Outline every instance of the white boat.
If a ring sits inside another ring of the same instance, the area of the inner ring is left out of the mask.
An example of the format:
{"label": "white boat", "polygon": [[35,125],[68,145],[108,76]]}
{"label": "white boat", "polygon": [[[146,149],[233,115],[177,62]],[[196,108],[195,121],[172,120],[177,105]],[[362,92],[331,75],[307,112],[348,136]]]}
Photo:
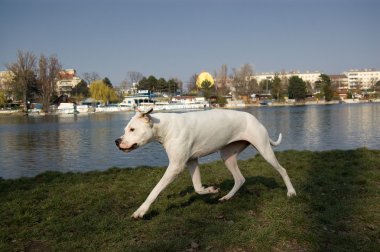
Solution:
{"label": "white boat", "polygon": [[34,108],[32,109],[28,109],[28,116],[41,116],[45,115],[45,111],[44,113],[42,109]]}
{"label": "white boat", "polygon": [[73,103],[62,103],[58,106],[57,111],[57,113],[60,114],[77,114],[78,112],[76,108],[76,105]]}
{"label": "white boat", "polygon": [[243,100],[235,100],[227,99],[227,104],[225,104],[225,108],[242,108],[246,107],[246,105]]}
{"label": "white boat", "polygon": [[117,106],[99,106],[95,108],[95,112],[116,112],[121,111],[119,107]]}
{"label": "white boat", "polygon": [[124,110],[134,110],[137,108],[141,107],[145,107],[154,106],[154,101],[147,96],[128,96],[127,98],[126,96],[122,102],[117,105]]}
{"label": "white boat", "polygon": [[203,97],[192,97],[191,99],[187,99],[183,97],[173,97],[171,102],[163,102],[155,101],[151,99],[147,96],[131,96],[123,98],[125,99],[117,105],[124,110],[133,110],[138,109],[143,111],[147,109],[152,107],[158,111],[171,111],[175,110],[179,111],[184,110],[198,110],[208,108],[211,106]]}
{"label": "white boat", "polygon": [[272,102],[268,100],[263,100],[259,102],[260,106],[271,106],[272,104]]}
{"label": "white boat", "polygon": [[351,99],[343,99],[343,102],[346,103],[358,103],[361,101],[359,99],[355,98]]}
{"label": "white boat", "polygon": [[44,111],[42,109],[42,104],[38,103],[32,103],[30,107],[32,108],[28,109],[27,114],[30,116],[36,116],[45,115]]}
{"label": "white boat", "polygon": [[154,109],[157,110],[165,110],[163,111],[170,110],[199,110],[209,108],[209,104],[208,102],[190,103],[171,103],[165,102],[167,103],[160,103],[158,102],[154,104]]}
{"label": "white boat", "polygon": [[76,109],[80,114],[91,113],[95,112],[95,108],[91,106],[87,105],[78,105],[77,104]]}

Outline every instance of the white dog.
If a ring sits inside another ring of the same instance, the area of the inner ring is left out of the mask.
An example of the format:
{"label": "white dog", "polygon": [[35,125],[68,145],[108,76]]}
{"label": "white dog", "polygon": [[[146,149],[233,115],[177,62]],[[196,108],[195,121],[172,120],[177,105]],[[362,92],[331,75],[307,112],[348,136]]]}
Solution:
{"label": "white dog", "polygon": [[233,176],[235,183],[231,191],[219,201],[229,200],[246,181],[238,168],[237,161],[238,154],[251,144],[256,148],[264,158],[268,162],[279,172],[286,185],[288,197],[296,195],[295,191],[285,169],[278,162],[270,145],[276,146],[281,142],[282,136],[275,142],[270,139],[264,126],[252,115],[245,112],[217,109],[199,112],[179,113],[164,113],[150,114],[154,109],[144,112],[137,112],[126,127],[124,135],[115,141],[118,148],[126,153],[155,140],[159,142],[164,146],[168,156],[169,165],[164,175],[151,192],[143,204],[130,217],[137,218],[143,217],[162,190],[166,188],[187,166],[191,176],[195,191],[200,194],[217,193],[218,189],[214,187],[202,187],[198,158],[219,151],[223,160]]}

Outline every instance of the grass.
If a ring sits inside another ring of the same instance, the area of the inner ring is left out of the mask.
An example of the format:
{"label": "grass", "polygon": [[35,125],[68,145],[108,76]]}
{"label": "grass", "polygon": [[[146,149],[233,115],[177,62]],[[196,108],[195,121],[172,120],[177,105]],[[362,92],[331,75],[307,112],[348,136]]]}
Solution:
{"label": "grass", "polygon": [[221,162],[202,165],[201,169],[203,184],[219,186],[222,192],[217,195],[198,195],[194,192],[189,175],[186,171],[166,189],[152,206],[145,219],[137,221],[130,219],[131,215],[144,200],[166,170],[162,168],[112,169],[104,172],[66,173],[46,172],[36,177],[0,181],[0,251],[377,251],[380,246],[380,189],[380,150],[356,149],[358,150],[317,152],[299,151],[288,151],[276,153],[281,164],[287,168],[298,196],[289,200],[286,196],[286,188],[279,175],[259,156],[247,161],[240,161],[239,165],[247,180],[245,184],[230,202],[219,203],[218,198],[227,193],[233,186],[233,179]]}

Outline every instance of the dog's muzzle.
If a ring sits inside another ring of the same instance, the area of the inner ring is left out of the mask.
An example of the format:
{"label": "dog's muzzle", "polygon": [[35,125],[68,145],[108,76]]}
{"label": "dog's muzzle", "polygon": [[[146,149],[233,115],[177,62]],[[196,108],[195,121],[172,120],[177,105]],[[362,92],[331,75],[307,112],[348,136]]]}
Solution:
{"label": "dog's muzzle", "polygon": [[122,141],[122,140],[123,139],[119,138],[115,140],[115,143],[117,147],[119,147]]}
{"label": "dog's muzzle", "polygon": [[137,143],[133,144],[130,148],[124,148],[120,147],[121,142],[122,144],[122,139],[120,138],[116,139],[115,142],[116,146],[120,149],[119,150],[126,152],[129,152],[137,148],[138,148],[138,144]]}

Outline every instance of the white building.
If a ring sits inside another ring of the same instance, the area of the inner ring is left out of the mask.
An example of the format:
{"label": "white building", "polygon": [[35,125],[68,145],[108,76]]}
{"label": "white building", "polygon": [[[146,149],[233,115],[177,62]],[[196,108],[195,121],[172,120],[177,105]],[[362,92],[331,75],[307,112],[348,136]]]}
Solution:
{"label": "white building", "polygon": [[[298,71],[290,71],[292,72],[277,73],[280,78],[285,77],[289,79],[289,78],[293,76],[297,76],[306,82],[310,82],[310,83],[314,84],[315,82],[320,80],[320,76],[322,73],[318,71],[314,72],[310,72],[308,71],[304,73],[302,73]],[[258,74],[255,74],[249,78],[252,79],[256,79],[258,83],[259,83],[264,80],[273,80],[275,76],[276,73],[262,73]]]}
{"label": "white building", "polygon": [[77,75],[76,77],[76,70],[74,69],[67,69],[59,72],[59,79],[56,84],[57,88],[57,91],[59,95],[64,95],[62,94],[70,95],[72,89],[82,81]]}
{"label": "white building", "polygon": [[0,71],[0,90],[6,88],[6,84],[10,82],[11,82],[11,81],[13,77],[13,75],[11,71]]}
{"label": "white building", "polygon": [[366,69],[362,70],[350,70],[343,73],[347,76],[348,80],[348,88],[351,89],[358,89],[365,90],[372,89],[376,83],[376,82],[380,80],[380,71],[376,71],[373,69]]}
{"label": "white building", "polygon": [[333,74],[329,75],[331,82],[332,85],[337,88],[338,91],[345,90],[349,89],[348,88],[348,79],[346,75],[344,74]]}

